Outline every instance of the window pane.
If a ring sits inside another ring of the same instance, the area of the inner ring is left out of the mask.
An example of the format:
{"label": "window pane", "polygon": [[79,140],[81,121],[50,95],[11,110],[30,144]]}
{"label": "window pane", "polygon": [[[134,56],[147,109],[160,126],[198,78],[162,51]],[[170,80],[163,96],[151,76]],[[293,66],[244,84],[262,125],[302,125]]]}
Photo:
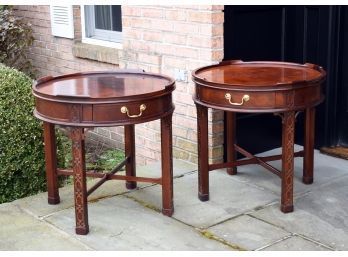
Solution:
{"label": "window pane", "polygon": [[112,29],[111,20],[111,10],[109,5],[95,5],[95,26],[97,29],[110,30]]}
{"label": "window pane", "polygon": [[115,31],[122,31],[122,27],[121,10],[121,6],[119,5],[113,5],[111,6],[112,12],[112,30]]}

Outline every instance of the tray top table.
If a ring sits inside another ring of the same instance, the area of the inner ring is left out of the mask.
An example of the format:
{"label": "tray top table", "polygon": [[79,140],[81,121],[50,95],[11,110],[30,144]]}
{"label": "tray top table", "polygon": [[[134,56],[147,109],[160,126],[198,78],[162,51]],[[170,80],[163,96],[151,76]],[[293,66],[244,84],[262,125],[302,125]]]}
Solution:
{"label": "tray top table", "polygon": [[[314,137],[315,115],[315,106],[321,103],[324,99],[321,88],[327,74],[322,68],[313,64],[301,64],[282,62],[245,62],[238,60],[220,62],[219,64],[199,68],[192,72],[192,75],[196,90],[193,99],[197,108],[198,140],[198,150],[199,198],[203,201],[209,200],[209,171],[226,167],[228,174],[233,175],[237,174],[237,166],[251,164],[260,164],[268,170],[280,177],[282,182],[281,189],[281,211],[286,212],[293,212],[293,185],[294,157],[304,157],[303,174],[303,183],[308,184],[313,182]],[[236,144],[235,134],[236,112],[245,113],[274,113],[282,118],[282,154],[277,156],[259,157],[255,156]],[[227,163],[209,164],[208,157],[208,122],[207,107],[225,111],[226,123],[226,140],[225,144],[227,156]],[[304,150],[294,153],[294,143],[295,121],[298,112],[305,110],[305,135]],[[266,162],[282,159],[282,167],[281,171],[272,166]],[[236,160],[236,152],[240,153],[250,159]]]}
{"label": "tray top table", "polygon": [[[57,176],[62,175],[74,175],[74,189],[76,228],[76,234],[87,234],[89,230],[88,222],[87,197],[90,194],[106,181],[111,179],[126,180],[126,188],[135,189],[137,181],[157,183],[162,185],[162,213],[170,217],[174,210],[173,206],[172,155],[172,115],[175,107],[172,101],[172,92],[175,88],[175,83],[173,79],[162,75],[132,70],[116,70],[118,71],[89,72],[70,74],[54,77],[45,77],[34,82],[33,91],[36,107],[33,114],[44,123],[44,130],[45,152],[48,199],[49,204],[56,204],[60,202]],[[109,173],[86,172],[84,147],[85,137],[85,128],[102,127],[108,126],[124,126],[125,140],[125,160],[116,167]],[[150,121],[161,118],[162,178],[148,178],[136,176],[135,154],[135,136],[134,125]],[[58,169],[56,157],[55,124],[61,125],[66,127],[72,142],[73,170]],[[86,176],[101,178],[97,183],[88,190],[86,186]],[[125,166],[126,176],[114,174]]]}

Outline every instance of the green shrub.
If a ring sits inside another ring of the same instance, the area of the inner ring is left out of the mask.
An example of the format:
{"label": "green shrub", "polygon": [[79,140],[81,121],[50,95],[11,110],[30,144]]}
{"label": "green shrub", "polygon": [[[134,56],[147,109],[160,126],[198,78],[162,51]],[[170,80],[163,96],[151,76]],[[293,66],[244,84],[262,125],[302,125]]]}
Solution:
{"label": "green shrub", "polygon": [[[42,123],[33,116],[34,102],[34,98],[31,92],[32,81],[27,75],[12,68],[7,67],[0,64],[0,203],[10,201],[39,192],[46,189],[45,178],[45,164],[43,142],[43,134]],[[58,142],[58,148],[61,149],[59,141]],[[60,150],[60,156],[64,153]]]}
{"label": "green shrub", "polygon": [[31,24],[26,21],[22,18],[18,17],[14,14],[11,6],[2,6],[0,9],[0,62],[7,66],[15,68],[25,73],[31,77],[35,77],[35,71],[28,57],[28,49],[33,43],[34,39]]}

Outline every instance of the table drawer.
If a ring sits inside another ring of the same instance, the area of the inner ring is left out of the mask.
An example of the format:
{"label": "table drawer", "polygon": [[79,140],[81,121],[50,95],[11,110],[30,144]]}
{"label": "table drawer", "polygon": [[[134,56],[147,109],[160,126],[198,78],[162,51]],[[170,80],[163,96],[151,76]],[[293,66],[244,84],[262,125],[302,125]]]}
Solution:
{"label": "table drawer", "polygon": [[100,123],[106,124],[107,123],[140,123],[148,120],[155,117],[158,117],[174,108],[170,95],[166,95],[161,97],[149,100],[139,101],[134,101],[116,104],[101,104],[93,106],[93,122],[97,124]]}
{"label": "table drawer", "polygon": [[253,109],[257,108],[260,109],[275,108],[275,92],[253,92],[233,90],[217,89],[205,88],[201,88],[198,94],[200,101],[211,105],[215,105],[220,106],[226,108],[239,109]]}

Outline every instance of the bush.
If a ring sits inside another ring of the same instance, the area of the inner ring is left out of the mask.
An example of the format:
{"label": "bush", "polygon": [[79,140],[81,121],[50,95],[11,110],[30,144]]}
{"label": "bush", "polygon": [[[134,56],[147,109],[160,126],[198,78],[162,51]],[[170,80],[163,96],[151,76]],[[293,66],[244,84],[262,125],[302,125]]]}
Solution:
{"label": "bush", "polygon": [[[0,203],[10,201],[39,192],[46,189],[45,174],[45,165],[42,123],[33,116],[34,102],[34,98],[31,92],[32,81],[26,74],[0,64]],[[58,139],[58,149],[61,149],[60,139]],[[59,150],[60,155],[58,157],[60,160],[63,150]]]}
{"label": "bush", "polygon": [[32,65],[27,55],[29,46],[31,46],[34,40],[31,24],[25,21],[23,18],[17,17],[13,14],[11,7],[7,6],[1,6],[0,11],[0,62],[7,66],[15,68],[25,73],[31,77],[34,77],[35,73]]}

